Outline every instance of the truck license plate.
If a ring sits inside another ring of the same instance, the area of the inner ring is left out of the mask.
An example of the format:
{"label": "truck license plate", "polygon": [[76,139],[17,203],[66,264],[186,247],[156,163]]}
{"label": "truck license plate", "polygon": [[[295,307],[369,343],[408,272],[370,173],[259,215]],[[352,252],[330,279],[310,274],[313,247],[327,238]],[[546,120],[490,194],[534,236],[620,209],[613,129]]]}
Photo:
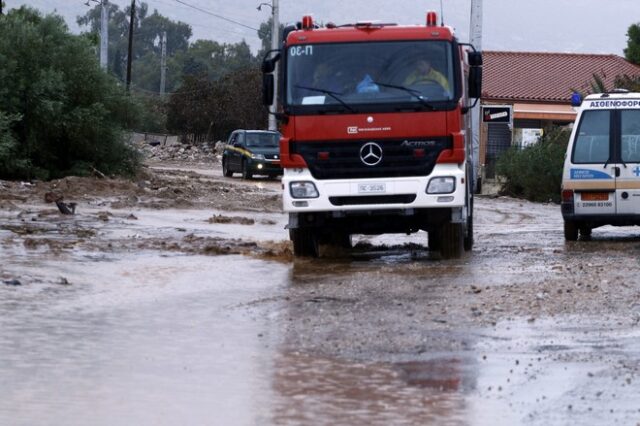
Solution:
{"label": "truck license plate", "polygon": [[381,193],[385,193],[386,191],[386,187],[385,183],[375,183],[373,184],[358,184],[358,193],[364,194]]}

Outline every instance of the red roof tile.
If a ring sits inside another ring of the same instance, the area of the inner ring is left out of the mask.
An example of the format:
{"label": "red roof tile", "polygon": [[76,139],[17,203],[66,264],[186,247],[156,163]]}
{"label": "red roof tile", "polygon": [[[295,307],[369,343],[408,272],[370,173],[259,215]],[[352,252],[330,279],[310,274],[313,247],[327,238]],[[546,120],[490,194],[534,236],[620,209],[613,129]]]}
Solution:
{"label": "red roof tile", "polygon": [[594,72],[602,77],[607,88],[613,88],[616,76],[623,75],[640,77],[640,66],[635,65],[616,55],[551,53],[483,51],[484,68],[483,73],[483,100],[537,101],[542,102],[569,102],[573,89],[589,93]]}

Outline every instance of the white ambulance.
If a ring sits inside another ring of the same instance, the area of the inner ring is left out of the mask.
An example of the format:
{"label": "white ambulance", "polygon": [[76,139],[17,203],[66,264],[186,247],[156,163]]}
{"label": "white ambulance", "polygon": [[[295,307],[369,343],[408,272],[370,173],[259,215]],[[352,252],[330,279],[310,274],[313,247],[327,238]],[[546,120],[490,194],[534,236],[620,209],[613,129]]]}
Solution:
{"label": "white ambulance", "polygon": [[564,166],[562,184],[562,213],[564,220],[564,238],[569,241],[577,240],[579,232],[582,237],[589,237],[592,229],[605,225],[625,226],[640,225],[640,94],[617,90],[612,93],[596,94],[586,97],[580,107],[567,149]]}

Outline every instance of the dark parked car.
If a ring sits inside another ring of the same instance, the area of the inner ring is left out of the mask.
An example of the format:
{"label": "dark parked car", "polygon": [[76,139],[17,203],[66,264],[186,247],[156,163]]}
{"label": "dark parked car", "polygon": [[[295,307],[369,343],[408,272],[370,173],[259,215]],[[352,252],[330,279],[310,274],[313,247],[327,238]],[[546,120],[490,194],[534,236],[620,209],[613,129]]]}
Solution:
{"label": "dark parked car", "polygon": [[236,172],[241,173],[244,179],[250,179],[255,175],[267,175],[272,178],[283,173],[280,165],[279,150],[279,140],[281,136],[279,132],[259,130],[235,130],[230,135],[224,150],[222,160],[223,176],[230,177]]}

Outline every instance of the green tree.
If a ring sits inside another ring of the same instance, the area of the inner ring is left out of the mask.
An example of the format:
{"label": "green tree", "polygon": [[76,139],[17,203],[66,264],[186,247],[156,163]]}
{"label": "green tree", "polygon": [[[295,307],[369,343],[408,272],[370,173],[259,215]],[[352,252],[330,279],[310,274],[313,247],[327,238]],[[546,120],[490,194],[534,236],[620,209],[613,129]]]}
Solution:
{"label": "green tree", "polygon": [[624,53],[627,60],[635,64],[640,65],[640,24],[632,24],[629,28],[627,34],[628,39],[627,42],[627,46],[624,50]]}
{"label": "green tree", "polygon": [[[257,33],[261,41],[261,48],[258,53],[257,58],[261,60],[267,51],[271,50],[271,40],[272,26],[273,20],[271,16],[267,22],[263,22],[260,26]],[[280,24],[279,39],[281,38],[284,30],[284,25]]]}
{"label": "green tree", "polygon": [[18,142],[15,137],[11,128],[13,123],[20,120],[21,116],[17,115],[10,116],[0,110],[0,171],[4,171],[1,175],[10,176],[17,176],[26,174],[30,164],[27,158],[21,158],[18,153]]}
{"label": "green tree", "polygon": [[194,134],[200,136],[206,136],[208,140],[217,139],[225,139],[231,131],[238,128],[259,129],[265,126],[267,119],[266,111],[261,102],[261,75],[257,67],[248,67],[228,74],[216,82],[209,80],[206,75],[202,74],[198,76],[187,76],[182,86],[178,92],[171,95],[168,105],[168,127],[170,131],[186,134]]}
{"label": "green tree", "polygon": [[[116,76],[123,82],[126,75],[126,70],[128,50],[129,14],[130,8],[121,11],[115,3],[108,3],[109,29],[108,58],[108,70]],[[77,18],[77,22],[81,27],[86,26],[90,27],[89,34],[98,42],[101,23],[101,6],[96,6],[83,16]],[[138,10],[138,21],[146,15],[147,7],[144,3]],[[98,49],[96,48],[96,55],[98,55]]]}
{"label": "green tree", "polygon": [[62,18],[54,15],[43,16],[33,9],[23,7],[11,10],[0,22],[0,96],[1,156],[14,158],[12,164],[0,159],[0,177],[9,178],[23,177],[53,178],[71,174],[88,173],[92,167],[110,174],[133,173],[137,166],[137,155],[125,142],[123,129],[134,124],[139,115],[139,108],[114,80],[100,69],[94,51],[95,47],[88,38],[70,34]]}
{"label": "green tree", "polygon": [[[143,2],[136,10],[136,18],[134,24],[134,39],[132,57],[132,82],[134,86],[148,91],[159,92],[160,72],[161,40],[163,33],[167,32],[167,57],[170,58],[188,49],[192,29],[188,24],[181,22],[175,22],[161,15],[156,10],[150,15],[147,3]],[[125,81],[128,53],[128,42],[130,11],[130,6],[121,11],[117,5],[109,3],[109,37],[108,70],[118,77],[121,81]],[[90,34],[98,40],[101,23],[101,6],[98,5],[76,20],[81,27],[88,26]],[[171,91],[179,84],[180,78],[168,74],[166,90]]]}
{"label": "green tree", "polygon": [[216,81],[222,78],[228,74],[233,73],[248,67],[257,67],[257,59],[252,55],[249,45],[244,41],[234,44],[221,44],[217,42],[208,40],[198,40],[190,46],[188,50],[176,58],[178,63],[182,63],[182,74],[186,76],[193,76],[206,75],[209,80]]}
{"label": "green tree", "polygon": [[640,76],[636,76],[630,77],[632,76],[623,75],[625,76],[618,76],[615,81],[615,87],[626,89],[632,92],[640,92]]}

